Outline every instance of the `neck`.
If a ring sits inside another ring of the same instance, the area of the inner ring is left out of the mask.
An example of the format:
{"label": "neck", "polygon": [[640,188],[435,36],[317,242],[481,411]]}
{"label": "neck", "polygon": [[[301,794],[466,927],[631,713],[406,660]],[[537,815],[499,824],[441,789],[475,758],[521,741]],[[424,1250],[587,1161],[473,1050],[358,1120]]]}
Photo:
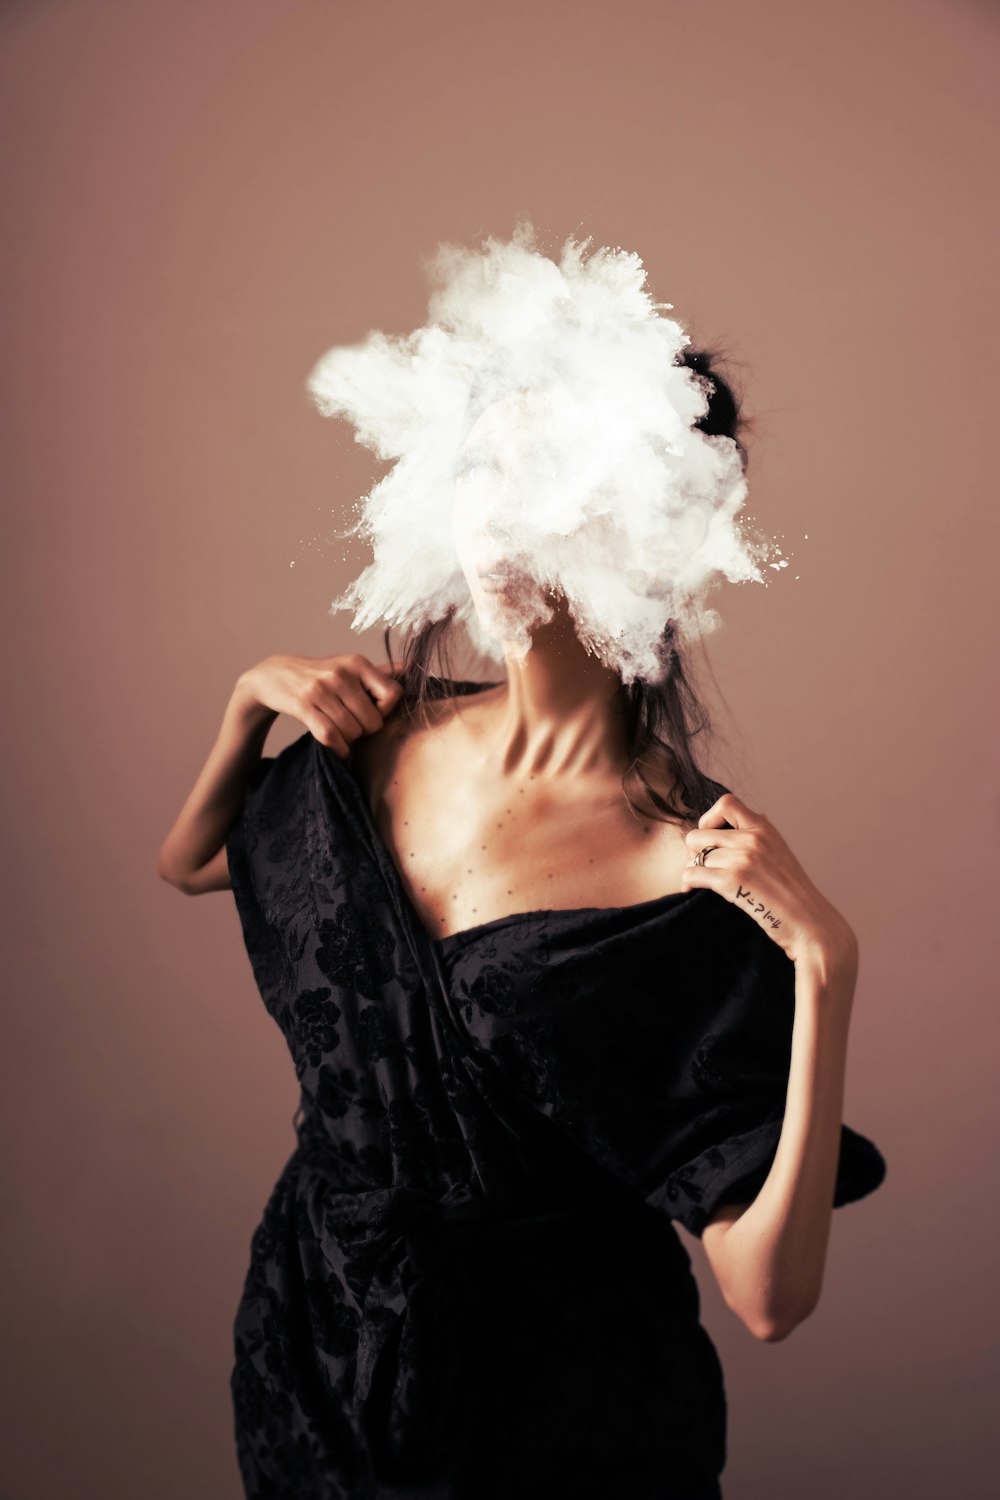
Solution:
{"label": "neck", "polygon": [[553,618],[533,631],[531,648],[522,660],[505,653],[508,681],[498,692],[495,721],[488,734],[488,754],[498,761],[504,775],[533,776],[538,780],[608,775],[619,779],[628,765],[625,720],[615,700],[621,682],[617,674],[587,653],[579,640],[564,601],[560,600]]}

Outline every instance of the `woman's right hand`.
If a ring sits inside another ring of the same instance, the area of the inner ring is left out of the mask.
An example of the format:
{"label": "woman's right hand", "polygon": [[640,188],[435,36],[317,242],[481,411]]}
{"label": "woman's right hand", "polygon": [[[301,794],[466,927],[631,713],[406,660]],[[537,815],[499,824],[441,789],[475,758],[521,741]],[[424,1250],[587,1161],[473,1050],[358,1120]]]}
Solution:
{"label": "woman's right hand", "polygon": [[254,702],[274,713],[287,713],[302,723],[319,742],[345,759],[352,743],[366,733],[377,733],[404,693],[401,686],[390,673],[401,670],[389,662],[380,668],[358,653],[317,658],[281,654],[269,656],[241,676],[241,687]]}

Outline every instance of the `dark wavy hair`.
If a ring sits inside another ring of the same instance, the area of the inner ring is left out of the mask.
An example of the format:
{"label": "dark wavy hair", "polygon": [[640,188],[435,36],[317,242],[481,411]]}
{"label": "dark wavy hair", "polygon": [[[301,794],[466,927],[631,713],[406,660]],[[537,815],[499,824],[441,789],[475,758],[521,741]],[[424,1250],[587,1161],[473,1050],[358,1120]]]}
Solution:
{"label": "dark wavy hair", "polygon": [[[700,768],[695,756],[695,741],[699,735],[711,735],[710,717],[693,686],[691,670],[673,621],[668,621],[661,636],[663,659],[671,664],[664,681],[654,684],[639,678],[627,685],[621,681],[615,701],[624,712],[629,765],[621,780],[626,798],[633,807],[633,793],[645,802],[644,813],[661,821],[694,822],[719,797],[719,786]],[[449,695],[449,684],[460,682],[452,673],[451,656],[457,628],[454,605],[444,617],[409,630],[397,655],[391,650],[389,626],[383,636],[387,660],[395,664],[403,694],[393,713],[405,712],[427,721],[429,702]],[[749,461],[742,435],[753,425],[741,410],[741,398],[719,371],[720,349],[686,347],[676,360],[707,379],[708,410],[695,426],[707,435],[723,435],[735,441],[744,473]],[[658,760],[668,770],[677,804],[663,798],[647,778],[646,767]],[[431,670],[435,660],[441,670]]]}

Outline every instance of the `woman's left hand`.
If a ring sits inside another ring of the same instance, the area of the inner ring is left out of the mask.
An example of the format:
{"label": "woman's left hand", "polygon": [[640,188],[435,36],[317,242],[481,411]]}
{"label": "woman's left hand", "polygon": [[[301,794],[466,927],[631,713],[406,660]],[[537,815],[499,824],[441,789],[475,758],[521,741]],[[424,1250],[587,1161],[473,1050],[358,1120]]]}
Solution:
{"label": "woman's left hand", "polygon": [[807,955],[835,962],[857,962],[857,939],[848,922],[814,885],[776,828],[764,815],[751,810],[734,794],[728,791],[701,816],[697,826],[684,836],[692,857],[700,850],[711,849],[703,866],[687,865],[683,871],[684,889],[711,888],[752,917],[795,963]]}

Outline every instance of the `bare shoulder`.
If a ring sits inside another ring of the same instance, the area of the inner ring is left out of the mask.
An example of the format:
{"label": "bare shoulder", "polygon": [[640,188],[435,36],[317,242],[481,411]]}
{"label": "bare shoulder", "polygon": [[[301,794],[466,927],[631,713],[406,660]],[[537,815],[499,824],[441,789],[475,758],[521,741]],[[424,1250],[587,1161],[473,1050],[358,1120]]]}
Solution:
{"label": "bare shoulder", "polygon": [[348,759],[375,801],[379,800],[383,789],[404,766],[407,781],[417,772],[418,767],[438,758],[440,752],[451,753],[454,745],[454,730],[460,723],[468,728],[470,721],[482,722],[482,709],[478,701],[480,693],[426,700],[422,712],[410,714],[400,703],[386,720],[380,730],[360,736],[351,746]]}

